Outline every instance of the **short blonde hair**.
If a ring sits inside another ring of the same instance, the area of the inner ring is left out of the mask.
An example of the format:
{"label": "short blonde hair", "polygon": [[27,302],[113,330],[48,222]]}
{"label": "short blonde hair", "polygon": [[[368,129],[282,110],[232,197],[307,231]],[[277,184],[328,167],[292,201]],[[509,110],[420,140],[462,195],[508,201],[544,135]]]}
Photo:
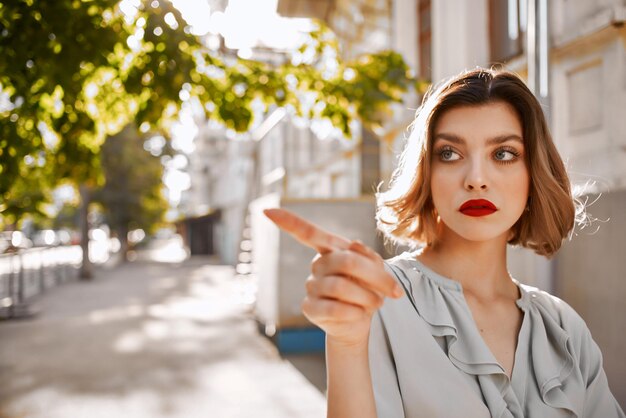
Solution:
{"label": "short blonde hair", "polygon": [[427,92],[418,111],[388,190],[376,193],[377,207],[376,216],[378,229],[392,242],[411,246],[430,245],[436,242],[438,218],[431,196],[430,177],[433,137],[434,129],[438,120],[446,111],[459,106],[477,106],[495,102],[506,102],[514,108],[522,122],[525,151],[525,159],[530,175],[529,202],[528,208],[513,227],[509,244],[522,246],[533,250],[538,254],[550,257],[557,251],[574,226],[576,215],[576,202],[572,195],[569,179],[563,162],[553,142],[540,103],[518,76],[510,72],[498,70],[477,68],[463,73],[444,81]]}

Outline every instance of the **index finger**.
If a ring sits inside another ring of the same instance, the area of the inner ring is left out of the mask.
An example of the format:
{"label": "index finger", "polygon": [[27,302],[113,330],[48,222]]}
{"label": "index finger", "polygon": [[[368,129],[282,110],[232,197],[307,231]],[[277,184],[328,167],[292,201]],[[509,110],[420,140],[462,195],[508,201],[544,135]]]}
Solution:
{"label": "index finger", "polygon": [[264,210],[264,214],[281,229],[288,233],[301,243],[316,250],[321,254],[325,254],[335,249],[349,249],[351,241],[343,237],[331,233],[287,210],[275,208]]}

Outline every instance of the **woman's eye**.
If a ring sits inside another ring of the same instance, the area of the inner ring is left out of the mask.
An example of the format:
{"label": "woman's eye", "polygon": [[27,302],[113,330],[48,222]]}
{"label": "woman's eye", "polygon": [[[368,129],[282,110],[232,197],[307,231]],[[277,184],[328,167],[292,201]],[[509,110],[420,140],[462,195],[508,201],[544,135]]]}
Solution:
{"label": "woman's eye", "polygon": [[439,154],[442,161],[452,161],[457,160],[460,158],[458,154],[457,153],[450,149],[445,149],[439,152]]}
{"label": "woman's eye", "polygon": [[507,150],[497,150],[495,154],[495,158],[500,161],[509,161],[514,160],[518,156],[515,152]]}

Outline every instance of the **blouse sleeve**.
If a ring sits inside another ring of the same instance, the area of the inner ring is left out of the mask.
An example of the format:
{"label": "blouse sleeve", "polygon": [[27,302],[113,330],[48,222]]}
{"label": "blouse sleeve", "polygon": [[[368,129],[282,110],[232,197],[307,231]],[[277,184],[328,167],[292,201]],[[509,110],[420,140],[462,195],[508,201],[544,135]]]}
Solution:
{"label": "blouse sleeve", "polygon": [[369,360],[370,370],[378,418],[405,418],[402,402],[395,365],[386,330],[379,310],[373,316],[371,326],[369,340]]}
{"label": "blouse sleeve", "polygon": [[602,355],[598,346],[592,338],[591,334],[587,327],[585,326],[581,343],[581,353],[580,362],[581,370],[586,381],[586,388],[584,406],[583,417],[588,417],[625,418],[625,414],[610,391],[607,378],[602,365]]}

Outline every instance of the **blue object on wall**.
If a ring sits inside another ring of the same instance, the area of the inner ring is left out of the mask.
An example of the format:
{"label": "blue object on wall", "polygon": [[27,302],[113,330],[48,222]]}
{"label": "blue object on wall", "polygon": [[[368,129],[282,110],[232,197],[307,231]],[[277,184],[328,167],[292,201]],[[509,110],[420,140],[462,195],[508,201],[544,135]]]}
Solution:
{"label": "blue object on wall", "polygon": [[274,340],[281,354],[315,353],[324,352],[325,348],[325,333],[319,328],[284,328],[277,330]]}

